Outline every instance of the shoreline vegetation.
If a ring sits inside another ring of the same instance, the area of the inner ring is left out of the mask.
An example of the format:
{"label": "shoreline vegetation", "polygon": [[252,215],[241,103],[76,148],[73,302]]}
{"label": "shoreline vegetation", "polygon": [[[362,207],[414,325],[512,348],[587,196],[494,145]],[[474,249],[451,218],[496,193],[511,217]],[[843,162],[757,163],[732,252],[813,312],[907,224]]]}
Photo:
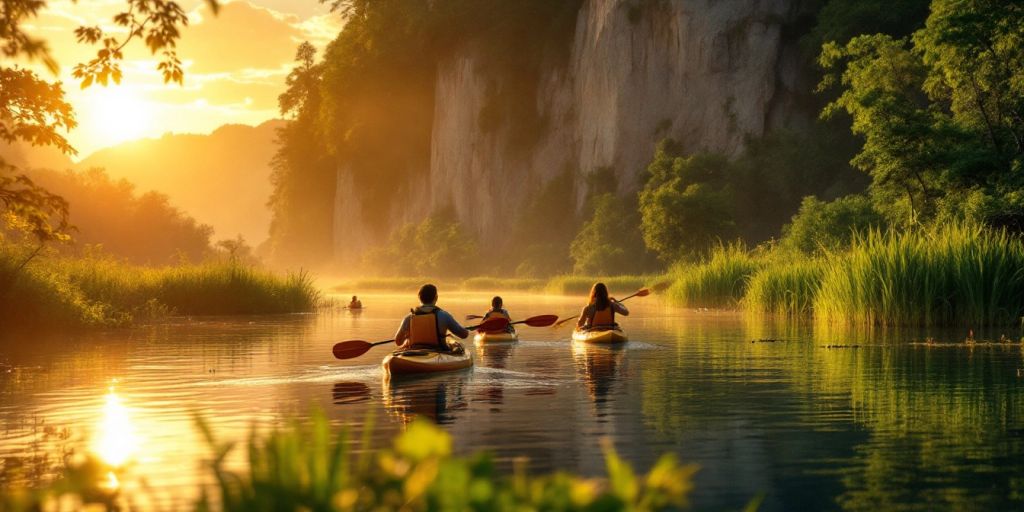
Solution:
{"label": "shoreline vegetation", "polygon": [[[619,294],[669,281],[666,300],[673,305],[694,308],[732,309],[796,319],[810,318],[828,323],[891,326],[1020,326],[1024,315],[1024,240],[1000,230],[964,224],[952,224],[934,228],[900,232],[871,229],[853,235],[849,248],[825,250],[811,256],[774,244],[749,249],[741,244],[720,245],[699,263],[678,263],[665,274],[598,277],[588,276],[556,276],[549,279],[480,277],[432,280],[458,291],[521,291],[584,296],[595,281],[602,281]],[[431,278],[419,277],[386,277],[351,280],[332,287],[335,292],[356,294],[371,291],[413,291]]]}
{"label": "shoreline vegetation", "polygon": [[281,275],[232,259],[163,266],[141,266],[102,256],[79,257],[52,255],[33,257],[31,249],[14,245],[0,245],[0,323],[8,331],[92,327],[116,327],[181,315],[222,315],[295,313],[312,311],[323,302],[310,274],[303,272]]}
{"label": "shoreline vegetation", "polygon": [[[453,456],[453,439],[447,432],[424,419],[417,419],[395,438],[391,449],[370,446],[371,421],[361,439],[351,440],[346,428],[334,429],[321,413],[308,422],[295,421],[265,433],[253,431],[244,447],[217,439],[209,425],[197,417],[197,428],[207,443],[212,458],[203,464],[214,483],[198,487],[194,504],[176,503],[178,509],[237,511],[266,510],[553,510],[620,510],[647,511],[687,508],[697,466],[680,464],[672,454],[663,455],[646,475],[635,473],[631,466],[617,455],[610,442],[605,443],[605,477],[586,478],[563,472],[540,476],[529,475],[518,461],[511,472],[499,470],[491,456],[483,452],[468,456]],[[47,482],[31,482],[28,475],[7,474],[0,496],[0,510],[49,510],[58,503],[76,508],[118,510],[147,498],[144,484],[136,495],[108,485],[125,479],[119,470],[90,457],[76,463],[66,459]],[[230,452],[245,448],[247,456],[239,472],[226,462]],[[747,509],[757,508],[756,499]]]}

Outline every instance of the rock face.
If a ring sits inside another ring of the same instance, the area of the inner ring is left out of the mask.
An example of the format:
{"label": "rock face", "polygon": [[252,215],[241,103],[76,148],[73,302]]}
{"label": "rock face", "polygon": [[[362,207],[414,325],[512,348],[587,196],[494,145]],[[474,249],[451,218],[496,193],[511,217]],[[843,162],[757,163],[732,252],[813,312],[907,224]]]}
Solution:
{"label": "rock face", "polygon": [[[512,221],[527,197],[562,172],[572,172],[580,186],[588,174],[605,167],[614,170],[620,193],[632,193],[642,186],[641,176],[658,140],[671,136],[691,151],[710,150],[736,155],[747,139],[777,127],[798,125],[813,116],[793,107],[798,89],[809,90],[802,80],[795,41],[784,41],[783,28],[798,16],[799,0],[587,0],[579,11],[568,59],[543,67],[536,88],[536,108],[545,124],[536,141],[526,150],[514,146],[513,125],[499,122],[497,127],[482,127],[481,113],[488,101],[488,84],[499,78],[484,73],[481,53],[471,46],[442,59],[437,72],[430,172],[414,173],[425,178],[415,195],[390,212],[394,222],[413,221],[440,207],[453,206],[461,222],[480,235],[484,244],[499,244],[501,229]],[[379,241],[351,218],[336,228],[336,245],[350,248]],[[345,185],[347,169],[339,169],[339,208],[351,212],[358,200]],[[585,187],[577,186],[577,198],[566,198],[580,207]]]}

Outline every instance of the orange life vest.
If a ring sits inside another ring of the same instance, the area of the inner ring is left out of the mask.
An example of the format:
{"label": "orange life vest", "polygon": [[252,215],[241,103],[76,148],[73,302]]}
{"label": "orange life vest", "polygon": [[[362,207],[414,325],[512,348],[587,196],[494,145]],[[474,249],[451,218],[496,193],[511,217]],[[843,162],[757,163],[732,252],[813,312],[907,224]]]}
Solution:
{"label": "orange life vest", "polygon": [[409,322],[409,345],[436,347],[446,348],[441,342],[445,339],[439,333],[437,318],[435,313],[426,313],[419,310],[414,310]]}
{"label": "orange life vest", "polygon": [[[507,320],[511,321],[511,319],[508,315],[501,311],[493,310],[489,310],[484,316],[483,320],[486,321],[495,318],[503,318]],[[498,333],[505,332],[512,332],[512,325],[505,328],[492,331],[487,331],[490,332]]]}
{"label": "orange life vest", "polygon": [[614,314],[614,310],[610,302],[608,306],[605,310],[595,310],[592,317],[590,327],[597,327],[604,326],[607,327],[615,324]]}

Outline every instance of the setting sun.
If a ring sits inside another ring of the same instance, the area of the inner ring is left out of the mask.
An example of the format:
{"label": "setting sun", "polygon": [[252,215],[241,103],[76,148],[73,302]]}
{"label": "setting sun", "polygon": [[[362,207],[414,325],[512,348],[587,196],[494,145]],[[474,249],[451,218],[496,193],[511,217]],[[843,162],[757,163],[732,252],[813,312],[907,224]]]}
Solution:
{"label": "setting sun", "polygon": [[79,92],[79,97],[75,102],[79,112],[78,117],[81,130],[93,139],[93,145],[102,147],[153,135],[155,111],[154,105],[145,98],[141,91],[125,86],[111,86],[107,87],[97,86]]}

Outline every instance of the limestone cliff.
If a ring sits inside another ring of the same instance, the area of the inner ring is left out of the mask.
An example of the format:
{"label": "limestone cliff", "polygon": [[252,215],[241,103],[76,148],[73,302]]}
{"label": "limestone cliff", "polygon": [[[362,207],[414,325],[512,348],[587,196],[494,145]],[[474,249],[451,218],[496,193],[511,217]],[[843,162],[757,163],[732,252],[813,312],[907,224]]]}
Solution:
{"label": "limestone cliff", "polygon": [[[397,201],[390,217],[396,222],[414,220],[439,207],[452,205],[463,223],[482,236],[484,243],[496,243],[500,225],[507,223],[529,195],[568,168],[580,183],[587,174],[606,167],[614,170],[621,193],[633,192],[642,185],[639,178],[658,140],[671,136],[692,150],[714,150],[736,155],[749,136],[758,136],[774,128],[802,123],[812,115],[791,106],[797,91],[810,89],[802,80],[795,41],[786,41],[782,31],[799,15],[799,0],[586,0],[579,11],[567,59],[553,60],[538,75],[535,109],[545,123],[529,148],[514,147],[512,124],[482,127],[481,112],[488,102],[488,86],[500,78],[485,72],[481,52],[470,44],[441,59],[437,69],[431,156],[428,169],[415,174],[425,181],[402,201]],[[339,169],[337,245],[361,247],[378,240],[358,221],[359,198],[353,195],[347,168]],[[584,187],[577,187],[578,198],[566,198],[580,204]]]}

